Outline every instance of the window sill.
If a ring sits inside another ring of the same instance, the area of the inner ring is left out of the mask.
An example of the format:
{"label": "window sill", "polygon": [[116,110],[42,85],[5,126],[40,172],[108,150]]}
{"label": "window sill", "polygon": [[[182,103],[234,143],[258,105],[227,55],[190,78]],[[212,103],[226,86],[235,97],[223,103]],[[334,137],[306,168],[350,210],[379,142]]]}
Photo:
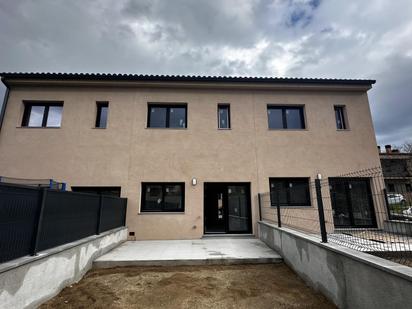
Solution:
{"label": "window sill", "polygon": [[97,130],[107,129],[107,127],[92,127],[92,129],[99,129]]}
{"label": "window sill", "polygon": [[335,130],[339,132],[352,131],[350,129],[337,129]]}
{"label": "window sill", "polygon": [[145,127],[145,129],[154,130],[187,130],[187,128],[171,128],[155,127]]}
{"label": "window sill", "polygon": [[230,128],[218,128],[218,130],[222,130],[225,131],[225,130],[229,131],[232,129]]}
{"label": "window sill", "polygon": [[184,211],[180,212],[166,212],[156,211],[158,212],[154,211],[153,212],[147,211],[143,211],[145,212],[139,212],[138,215],[172,215],[170,214],[177,215],[184,215],[185,213]]}
{"label": "window sill", "polygon": [[273,129],[269,128],[268,131],[308,131],[308,129],[307,128],[303,129]]}
{"label": "window sill", "polygon": [[15,128],[24,129],[59,129],[62,127],[36,127],[22,126],[18,126]]}

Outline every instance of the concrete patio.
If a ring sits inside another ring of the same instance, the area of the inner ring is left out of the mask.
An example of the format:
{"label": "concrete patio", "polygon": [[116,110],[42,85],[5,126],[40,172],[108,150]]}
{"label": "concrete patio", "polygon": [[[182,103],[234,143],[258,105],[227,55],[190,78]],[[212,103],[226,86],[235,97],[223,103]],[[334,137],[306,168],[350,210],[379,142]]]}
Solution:
{"label": "concrete patio", "polygon": [[282,262],[281,256],[271,249],[258,239],[254,238],[227,238],[219,237],[217,238],[207,238],[195,240],[176,240],[142,241],[128,241],[104,255],[94,261],[93,267],[98,268],[107,268],[121,266],[160,266],[221,264],[225,265],[232,264],[252,264],[273,263]]}

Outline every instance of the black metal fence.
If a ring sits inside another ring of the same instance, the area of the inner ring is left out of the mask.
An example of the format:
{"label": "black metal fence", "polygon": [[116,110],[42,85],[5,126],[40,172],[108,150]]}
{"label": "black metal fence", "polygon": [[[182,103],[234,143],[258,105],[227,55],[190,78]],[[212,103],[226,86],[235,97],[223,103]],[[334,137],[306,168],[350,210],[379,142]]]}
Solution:
{"label": "black metal fence", "polygon": [[27,255],[34,255],[40,251],[74,241],[118,227],[125,226],[127,199],[102,195],[61,191],[45,188],[39,188],[6,184],[0,183],[0,263]]}
{"label": "black metal fence", "polygon": [[[272,192],[262,193],[258,195],[261,219],[279,226],[293,229],[319,238],[320,241],[334,243],[367,253],[386,258],[405,265],[412,266],[412,192],[409,191],[411,180],[407,178],[402,179],[397,178],[398,185],[395,190],[388,191],[388,179],[384,179],[381,168],[375,168],[324,179],[316,179],[308,182],[308,186],[310,197],[308,205],[294,206],[287,206],[279,202],[279,188],[272,188]],[[286,187],[283,195],[287,196],[295,194],[292,188]]]}

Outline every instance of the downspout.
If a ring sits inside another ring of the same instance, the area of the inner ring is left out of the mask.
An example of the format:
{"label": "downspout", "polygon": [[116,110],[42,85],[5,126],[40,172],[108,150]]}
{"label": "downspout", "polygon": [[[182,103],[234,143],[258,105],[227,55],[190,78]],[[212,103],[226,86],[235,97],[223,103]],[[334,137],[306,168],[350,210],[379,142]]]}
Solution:
{"label": "downspout", "polygon": [[6,107],[8,102],[9,94],[10,90],[8,84],[7,86],[3,79],[2,78],[2,80],[3,82],[6,87],[6,91],[4,95],[4,98],[0,114],[0,132],[2,127],[2,126],[5,115]]}

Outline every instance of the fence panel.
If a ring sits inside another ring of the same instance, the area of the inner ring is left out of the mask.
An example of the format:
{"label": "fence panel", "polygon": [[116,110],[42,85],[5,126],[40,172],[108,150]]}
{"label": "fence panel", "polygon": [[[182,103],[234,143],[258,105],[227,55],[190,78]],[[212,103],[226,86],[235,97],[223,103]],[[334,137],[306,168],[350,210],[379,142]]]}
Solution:
{"label": "fence panel", "polygon": [[[309,197],[308,205],[296,206],[292,206],[280,205],[276,198],[276,194],[272,194],[268,192],[260,194],[261,206],[261,214],[262,220],[272,223],[280,227],[284,227],[294,229],[312,235],[321,237],[321,227],[319,217],[318,199],[316,189],[316,184],[314,180],[308,181]],[[322,198],[323,203],[325,227],[327,231],[333,230],[333,217],[330,208],[330,202],[326,199]],[[327,180],[322,180],[319,182],[322,193],[327,189]],[[287,191],[284,195],[292,196],[293,194],[291,190],[287,187]]]}
{"label": "fence panel", "polygon": [[102,232],[121,226],[125,224],[125,217],[126,213],[127,199],[108,196],[102,196],[102,209],[100,227],[100,232]]}
{"label": "fence panel", "polygon": [[11,186],[0,184],[0,263],[30,254],[32,246],[39,208],[40,191],[36,189],[30,189]]}
{"label": "fence panel", "polygon": [[49,190],[47,196],[40,236],[38,250],[43,250],[67,243],[96,234],[96,230],[98,222],[99,204],[99,195],[80,193],[55,191]]}
{"label": "fence panel", "polygon": [[[351,248],[355,250],[386,258],[405,265],[412,266],[412,200],[411,195],[412,179],[406,177],[402,178],[390,179],[383,177],[382,169],[378,167],[354,172],[309,182],[310,202],[308,206],[291,207],[277,204],[275,198],[271,198],[271,193],[260,193],[260,215],[262,220],[275,224],[280,227],[286,227],[319,237],[322,241],[327,241]],[[321,239],[322,222],[322,213],[327,236],[323,234]],[[286,188],[285,196],[290,196],[293,200],[293,191]],[[277,195],[272,192],[272,197]],[[323,205],[323,211],[319,206]]]}
{"label": "fence panel", "polygon": [[[78,240],[105,231],[125,225],[125,219],[127,203],[127,199],[107,196],[102,196],[95,194],[61,191],[50,189],[7,184],[0,183],[0,263],[30,254],[33,255],[40,251]],[[100,201],[102,201],[102,207],[100,210]]]}

